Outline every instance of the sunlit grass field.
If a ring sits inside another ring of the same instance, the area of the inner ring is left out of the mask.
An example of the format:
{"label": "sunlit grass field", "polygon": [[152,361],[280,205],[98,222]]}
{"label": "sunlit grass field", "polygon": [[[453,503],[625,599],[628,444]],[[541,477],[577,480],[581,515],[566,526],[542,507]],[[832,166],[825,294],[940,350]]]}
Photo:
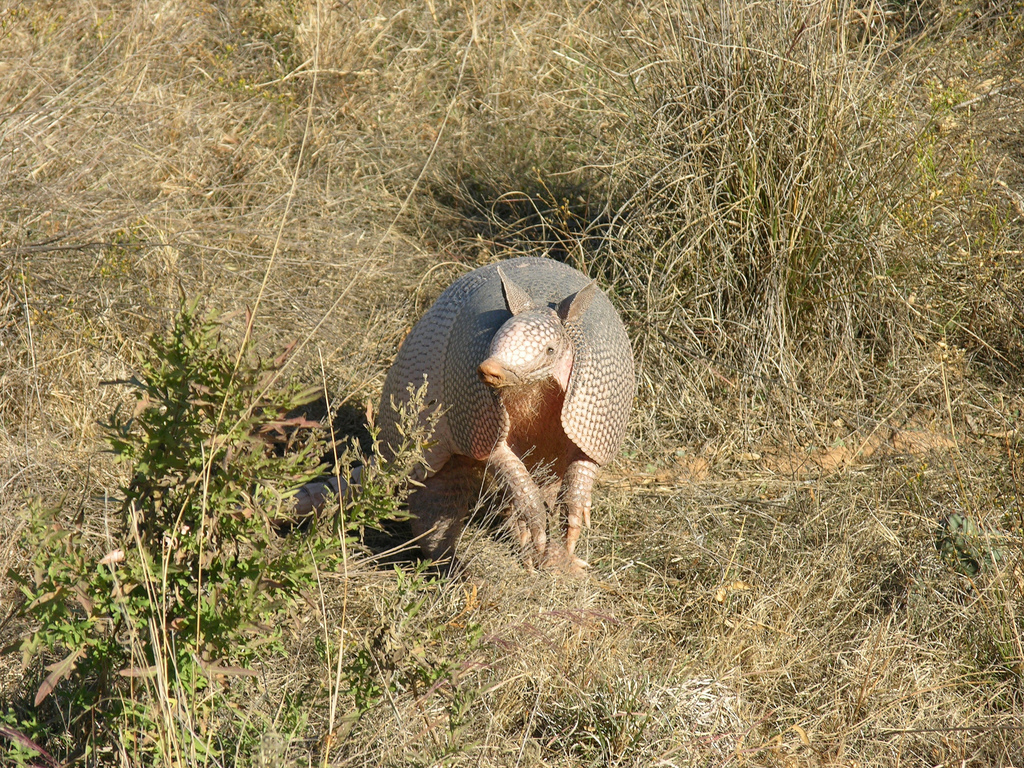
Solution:
{"label": "sunlit grass field", "polygon": [[[71,2],[6,3],[0,11],[0,764],[27,766],[1024,766],[1024,4],[1019,0],[516,2],[511,0]],[[306,478],[350,464],[353,434],[372,453],[372,421],[386,370],[406,332],[448,283],[476,266],[519,255],[549,255],[593,275],[618,307],[634,347],[639,389],[625,447],[598,480],[592,526],[579,545],[590,572],[580,579],[527,570],[504,532],[481,513],[460,543],[466,578],[443,580],[402,545],[401,466],[378,467],[359,497],[300,524],[287,518],[288,494]]]}

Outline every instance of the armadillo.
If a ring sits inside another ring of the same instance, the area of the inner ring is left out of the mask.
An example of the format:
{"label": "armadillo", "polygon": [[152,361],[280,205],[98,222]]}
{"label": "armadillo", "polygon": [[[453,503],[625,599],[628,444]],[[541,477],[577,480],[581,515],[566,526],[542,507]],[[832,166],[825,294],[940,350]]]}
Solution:
{"label": "armadillo", "polygon": [[[484,474],[504,487],[507,504],[504,511],[530,565],[579,573],[588,565],[573,553],[583,525],[590,526],[592,488],[599,468],[615,457],[626,430],[635,390],[632,350],[622,322],[609,300],[586,275],[558,261],[524,256],[474,269],[451,284],[410,331],[387,375],[378,412],[382,455],[388,459],[401,440],[398,417],[417,387],[426,387],[421,420],[437,420],[417,475],[420,484],[408,496],[414,535],[428,558],[455,563],[455,546]],[[548,544],[548,506],[564,524],[564,540]]]}

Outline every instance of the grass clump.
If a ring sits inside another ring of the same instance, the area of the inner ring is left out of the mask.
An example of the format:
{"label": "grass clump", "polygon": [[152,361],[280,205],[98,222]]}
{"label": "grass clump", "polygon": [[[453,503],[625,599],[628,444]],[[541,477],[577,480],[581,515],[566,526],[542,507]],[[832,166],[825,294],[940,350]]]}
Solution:
{"label": "grass clump", "polygon": [[[751,432],[781,418],[808,423],[803,395],[856,397],[880,390],[876,372],[917,353],[916,323],[905,297],[921,278],[918,243],[897,218],[902,210],[921,205],[915,173],[915,122],[906,85],[891,72],[894,30],[864,28],[856,16],[798,4],[705,4],[646,3],[628,17],[630,35],[657,43],[631,46],[636,56],[619,142],[603,155],[613,178],[612,196],[619,199],[605,246],[587,260],[614,282],[636,324],[641,368],[663,372],[674,383],[668,388],[646,384],[652,404],[678,432],[710,438],[730,431],[723,417],[738,406]],[[704,402],[729,402],[731,407],[706,412]]]}

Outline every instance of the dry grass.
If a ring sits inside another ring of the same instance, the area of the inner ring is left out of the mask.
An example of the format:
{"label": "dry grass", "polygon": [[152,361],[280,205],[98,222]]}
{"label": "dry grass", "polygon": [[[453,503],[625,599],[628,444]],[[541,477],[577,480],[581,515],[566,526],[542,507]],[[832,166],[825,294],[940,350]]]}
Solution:
{"label": "dry grass", "polygon": [[[0,18],[0,564],[0,572],[25,567],[18,540],[28,496],[43,497],[100,532],[125,476],[104,452],[98,425],[127,395],[107,382],[131,374],[148,333],[167,326],[182,294],[224,311],[256,307],[254,342],[266,352],[299,339],[291,375],[326,386],[333,404],[373,401],[401,335],[453,275],[511,252],[551,252],[597,275],[619,302],[637,353],[642,388],[624,458],[605,477],[584,552],[593,577],[573,583],[523,571],[509,547],[484,526],[472,527],[466,543],[473,584],[419,583],[354,560],[345,574],[322,574],[321,588],[289,626],[289,655],[268,665],[243,698],[225,684],[222,722],[191,724],[222,749],[215,757],[183,754],[177,765],[1024,765],[1024,588],[1021,427],[1024,339],[1024,9],[1018,0],[971,3],[519,3],[371,2],[147,3],[51,1],[7,7]],[[997,530],[1005,555],[999,568],[959,573],[936,550],[938,523],[954,511]],[[351,728],[342,722],[354,699],[336,664],[362,650],[396,691]],[[42,670],[0,656],[0,708],[27,714]],[[12,581],[0,575],[0,648],[21,636]],[[410,670],[451,668],[447,683],[426,691],[411,685]],[[61,754],[59,713],[44,709],[53,751]],[[131,762],[114,749],[85,762]]]}

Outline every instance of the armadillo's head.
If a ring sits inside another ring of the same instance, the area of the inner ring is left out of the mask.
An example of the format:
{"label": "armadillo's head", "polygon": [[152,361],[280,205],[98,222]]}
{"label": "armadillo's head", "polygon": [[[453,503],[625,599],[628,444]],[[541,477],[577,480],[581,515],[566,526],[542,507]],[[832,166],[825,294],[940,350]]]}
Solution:
{"label": "armadillo's head", "polygon": [[524,311],[515,315],[503,324],[492,339],[488,358],[478,366],[478,375],[481,381],[495,389],[519,386],[552,378],[557,381],[563,391],[567,388],[573,362],[573,347],[560,317],[554,310],[546,307]]}
{"label": "armadillo's head", "polygon": [[498,330],[491,341],[489,355],[478,367],[478,375],[481,381],[495,389],[519,386],[553,379],[563,391],[567,390],[575,353],[566,327],[578,322],[593,298],[596,284],[592,283],[561,300],[556,308],[535,304],[528,292],[508,278],[498,266],[496,271],[500,277],[506,305],[512,315]]}

